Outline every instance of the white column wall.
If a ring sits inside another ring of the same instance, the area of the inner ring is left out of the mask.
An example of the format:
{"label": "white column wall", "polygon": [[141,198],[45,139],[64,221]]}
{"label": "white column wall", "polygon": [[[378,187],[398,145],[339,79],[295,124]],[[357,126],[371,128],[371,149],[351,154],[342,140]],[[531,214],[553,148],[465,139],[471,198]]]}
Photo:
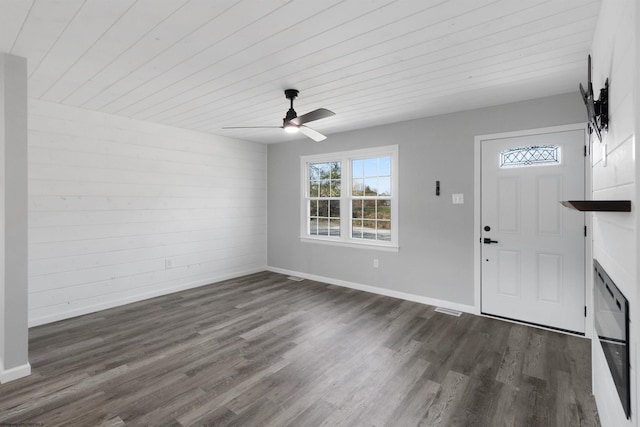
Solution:
{"label": "white column wall", "polygon": [[598,200],[632,200],[632,213],[597,212],[593,214],[593,257],[597,259],[629,301],[631,318],[630,329],[631,402],[631,418],[627,421],[599,340],[593,339],[592,347],[593,392],[595,396],[602,425],[615,427],[638,426],[638,358],[640,300],[638,266],[638,223],[640,219],[638,201],[638,163],[636,158],[638,146],[637,136],[638,110],[636,96],[639,75],[636,67],[637,55],[637,0],[603,0],[592,47],[594,96],[598,97],[606,79],[609,78],[609,129],[600,143],[595,136],[592,145],[592,198]]}
{"label": "white column wall", "polygon": [[30,374],[30,366],[28,362],[27,291],[28,284],[27,265],[28,252],[27,225],[27,66],[26,59],[11,55],[0,53],[0,255],[0,382],[4,383]]}

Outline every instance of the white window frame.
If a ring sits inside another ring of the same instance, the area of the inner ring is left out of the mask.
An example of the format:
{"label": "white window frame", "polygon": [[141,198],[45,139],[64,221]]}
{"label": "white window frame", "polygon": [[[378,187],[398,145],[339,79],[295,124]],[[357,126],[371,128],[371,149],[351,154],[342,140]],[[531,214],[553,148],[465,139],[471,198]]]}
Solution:
{"label": "white window frame", "polygon": [[[399,199],[398,188],[398,144],[380,147],[304,156],[300,156],[300,180],[301,184],[300,211],[300,241],[381,250],[397,252],[399,248],[398,237]],[[391,156],[391,196],[387,198],[391,200],[391,241],[386,241],[352,238],[352,179],[351,162],[358,159],[383,157]],[[341,162],[340,211],[340,236],[320,236],[310,235],[308,220],[310,214],[309,210],[308,165],[313,163],[337,162]]]}

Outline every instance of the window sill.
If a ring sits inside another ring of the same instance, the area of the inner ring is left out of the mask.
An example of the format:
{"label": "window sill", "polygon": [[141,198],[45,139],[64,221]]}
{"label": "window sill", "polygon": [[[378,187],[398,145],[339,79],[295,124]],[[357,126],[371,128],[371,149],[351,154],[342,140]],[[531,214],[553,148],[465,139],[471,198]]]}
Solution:
{"label": "window sill", "polygon": [[325,238],[312,238],[305,236],[301,236],[300,239],[301,242],[310,243],[317,243],[326,245],[347,247],[354,248],[362,249],[383,251],[388,252],[399,252],[399,246],[395,245],[358,242],[358,243],[341,240]]}

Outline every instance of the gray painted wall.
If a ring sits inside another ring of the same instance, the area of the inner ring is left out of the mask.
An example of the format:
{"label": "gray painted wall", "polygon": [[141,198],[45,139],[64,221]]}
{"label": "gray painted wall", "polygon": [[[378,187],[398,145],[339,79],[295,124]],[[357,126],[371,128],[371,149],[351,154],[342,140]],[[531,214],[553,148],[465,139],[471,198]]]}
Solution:
{"label": "gray painted wall", "polygon": [[[473,210],[474,202],[474,136],[584,122],[587,114],[577,92],[506,105],[456,113],[331,135],[326,141],[318,144],[302,140],[268,145],[268,266],[411,294],[470,306],[474,304],[473,254],[474,250]],[[399,144],[399,249],[397,253],[368,249],[340,247],[300,241],[300,156],[386,145]],[[451,193],[464,193],[464,205],[452,205]],[[441,196],[435,196],[435,180],[441,180]],[[379,268],[373,268],[373,259],[379,259]]]}

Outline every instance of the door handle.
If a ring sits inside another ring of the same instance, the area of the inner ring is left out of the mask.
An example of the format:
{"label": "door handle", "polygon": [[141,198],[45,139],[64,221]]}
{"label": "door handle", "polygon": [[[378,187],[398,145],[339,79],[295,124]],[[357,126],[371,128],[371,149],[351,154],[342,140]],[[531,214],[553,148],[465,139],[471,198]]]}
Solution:
{"label": "door handle", "polygon": [[484,238],[483,241],[484,244],[488,244],[497,243],[499,242],[495,240],[491,240],[490,238]]}

